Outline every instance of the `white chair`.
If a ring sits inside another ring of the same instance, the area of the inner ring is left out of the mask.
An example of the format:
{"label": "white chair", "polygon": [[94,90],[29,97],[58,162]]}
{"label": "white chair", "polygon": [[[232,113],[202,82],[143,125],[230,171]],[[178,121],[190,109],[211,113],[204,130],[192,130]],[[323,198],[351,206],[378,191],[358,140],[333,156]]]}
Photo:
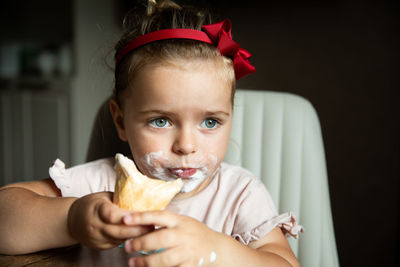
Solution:
{"label": "white chair", "polygon": [[[301,234],[299,240],[289,239],[290,244],[303,267],[335,267],[339,265],[332,219],[328,186],[324,149],[319,121],[316,112],[308,100],[294,94],[267,91],[237,90],[235,99],[234,118],[228,152],[225,158],[226,162],[243,166],[251,171],[264,182],[272,197],[280,213],[293,211],[297,218],[299,223],[304,226],[305,232]],[[87,159],[89,161],[104,157],[114,156],[116,152],[130,153],[126,144],[119,141],[108,110],[106,102],[99,111],[93,131]]]}
{"label": "white chair", "polygon": [[235,97],[234,118],[231,135],[231,140],[225,162],[243,166],[252,172],[263,181],[271,195],[280,213],[293,211],[301,225],[305,227],[305,232],[301,234],[299,240],[289,239],[291,246],[303,267],[329,267],[339,266],[330,203],[324,150],[319,120],[315,111],[309,101],[297,95],[286,93],[266,91],[238,90]]}

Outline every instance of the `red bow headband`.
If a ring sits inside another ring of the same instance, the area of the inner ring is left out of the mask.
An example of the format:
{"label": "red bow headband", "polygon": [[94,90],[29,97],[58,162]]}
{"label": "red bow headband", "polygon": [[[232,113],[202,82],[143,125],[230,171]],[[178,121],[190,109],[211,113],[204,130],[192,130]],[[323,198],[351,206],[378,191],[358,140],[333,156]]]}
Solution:
{"label": "red bow headband", "polygon": [[248,74],[255,72],[255,67],[250,64],[249,59],[251,55],[247,50],[241,48],[240,45],[232,40],[231,31],[231,22],[227,19],[223,20],[223,21],[213,24],[202,26],[202,31],[190,29],[166,29],[153,32],[140,36],[132,40],[116,54],[116,66],[118,66],[119,62],[129,53],[133,50],[139,47],[152,42],[168,39],[187,39],[196,40],[214,45],[220,52],[223,56],[227,56],[233,60],[235,75],[237,80]]}

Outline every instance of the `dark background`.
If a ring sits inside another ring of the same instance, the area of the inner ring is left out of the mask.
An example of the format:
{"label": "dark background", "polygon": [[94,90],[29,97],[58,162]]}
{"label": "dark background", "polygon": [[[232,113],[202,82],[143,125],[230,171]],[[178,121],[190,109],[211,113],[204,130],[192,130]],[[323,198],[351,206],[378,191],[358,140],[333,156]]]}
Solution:
{"label": "dark background", "polygon": [[232,21],[234,39],[253,54],[252,61],[258,70],[238,83],[238,88],[258,89],[291,92],[309,99],[316,109],[321,123],[326,153],[331,201],[339,258],[341,266],[400,266],[399,255],[399,168],[400,164],[398,94],[399,89],[398,78],[399,42],[397,37],[399,33],[398,20],[399,9],[394,1],[339,1],[335,2],[299,1],[251,1],[235,4],[223,1],[218,10]]}

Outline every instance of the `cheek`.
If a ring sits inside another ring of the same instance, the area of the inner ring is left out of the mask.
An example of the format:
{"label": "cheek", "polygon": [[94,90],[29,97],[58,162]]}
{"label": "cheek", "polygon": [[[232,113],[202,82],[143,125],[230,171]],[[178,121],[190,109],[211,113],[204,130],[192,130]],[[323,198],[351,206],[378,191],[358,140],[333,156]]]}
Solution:
{"label": "cheek", "polygon": [[132,144],[131,147],[131,152],[136,164],[140,171],[147,175],[148,175],[152,172],[148,171],[152,168],[158,168],[165,165],[168,161],[168,159],[165,155],[166,155],[164,148],[160,143],[160,145],[155,142],[151,142],[147,143],[143,142],[142,143]]}
{"label": "cheek", "polygon": [[168,137],[164,135],[159,135],[156,137],[143,129],[143,127],[132,127],[127,131],[128,135],[127,137],[131,150],[132,154],[135,159],[144,157],[147,153],[158,151],[166,151],[169,149],[170,145],[168,141]]}
{"label": "cheek", "polygon": [[229,138],[229,131],[227,131],[231,128],[227,128],[226,130],[220,133],[214,137],[213,138],[209,138],[204,141],[202,145],[202,149],[205,153],[217,156],[218,159],[223,159],[225,156],[227,150]]}
{"label": "cheek", "polygon": [[164,136],[160,136],[156,137],[147,135],[142,132],[137,134],[129,136],[129,143],[133,158],[139,170],[143,173],[148,176],[153,177],[155,172],[160,172],[160,168],[165,165],[168,161],[167,155],[170,148],[169,142]]}

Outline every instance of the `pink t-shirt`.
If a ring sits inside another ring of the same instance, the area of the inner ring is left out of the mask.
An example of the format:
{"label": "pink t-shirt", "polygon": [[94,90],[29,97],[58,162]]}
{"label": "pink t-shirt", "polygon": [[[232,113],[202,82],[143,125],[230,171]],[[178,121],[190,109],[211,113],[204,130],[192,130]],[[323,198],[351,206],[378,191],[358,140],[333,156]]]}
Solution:
{"label": "pink t-shirt", "polygon": [[[251,242],[260,239],[277,226],[281,227],[284,232],[293,236],[297,237],[299,231],[302,231],[302,227],[296,224],[296,217],[290,212],[279,215],[268,192],[263,183],[247,170],[237,166],[222,163],[211,182],[201,191],[195,195],[186,199],[172,200],[166,209],[182,215],[190,216],[202,222],[215,231],[224,233],[233,237],[247,245]],[[104,191],[114,191],[116,176],[114,169],[115,158],[105,158],[66,169],[63,161],[57,160],[49,170],[50,176],[61,191],[63,196],[81,197],[87,194]]]}

